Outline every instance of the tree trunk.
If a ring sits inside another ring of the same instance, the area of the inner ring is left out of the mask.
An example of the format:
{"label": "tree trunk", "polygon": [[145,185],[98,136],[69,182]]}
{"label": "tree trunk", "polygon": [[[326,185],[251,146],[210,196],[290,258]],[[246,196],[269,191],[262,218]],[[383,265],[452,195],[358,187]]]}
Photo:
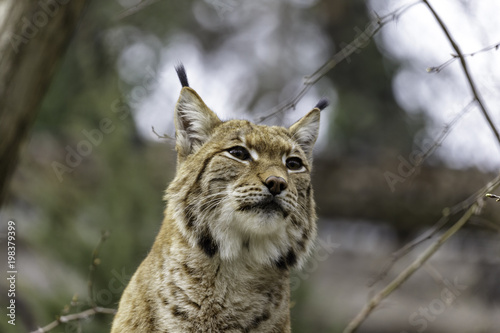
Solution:
{"label": "tree trunk", "polygon": [[4,201],[6,196],[9,180],[16,166],[20,148],[27,136],[36,116],[37,111],[49,86],[57,64],[62,57],[74,33],[87,5],[90,0],[42,0],[38,1],[20,0],[0,0],[0,156],[0,207]]}

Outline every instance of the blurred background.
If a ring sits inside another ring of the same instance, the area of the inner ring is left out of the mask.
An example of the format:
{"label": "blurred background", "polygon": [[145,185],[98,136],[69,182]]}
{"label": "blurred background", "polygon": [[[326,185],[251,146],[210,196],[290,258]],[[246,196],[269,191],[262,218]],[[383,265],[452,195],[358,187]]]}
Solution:
{"label": "blurred background", "polygon": [[[93,274],[93,297],[100,307],[115,308],[125,285],[151,247],[163,217],[163,191],[174,176],[176,161],[172,141],[153,134],[173,136],[173,109],[181,88],[173,67],[183,61],[191,85],[222,119],[241,118],[258,121],[297,94],[308,76],[357,38],[363,44],[321,78],[295,106],[263,121],[267,124],[289,125],[309,111],[321,97],[328,97],[332,104],[322,112],[321,135],[316,148],[313,179],[320,220],[317,252],[303,270],[291,278],[293,332],[341,332],[369,299],[421,253],[431,240],[423,243],[396,264],[383,280],[370,284],[394,251],[432,226],[439,219],[444,208],[455,205],[475,193],[497,175],[500,167],[500,146],[477,106],[470,104],[473,97],[458,60],[440,68],[455,52],[426,6],[419,2],[396,17],[389,15],[412,1],[282,0],[278,1],[208,0],[165,1],[109,0],[88,2],[79,21],[46,86],[23,144],[0,211],[2,254],[6,248],[7,220],[16,221],[17,317],[15,328],[0,320],[0,332],[27,332],[47,324],[60,315],[81,311],[90,307],[87,289],[92,253],[105,229],[110,234],[99,250],[99,264]],[[378,308],[360,328],[360,332],[500,332],[500,205],[493,200],[485,202],[483,209],[424,266]],[[498,48],[500,41],[499,1],[440,0],[431,2],[466,55],[492,45],[491,49],[465,58],[496,126],[500,128],[500,66]],[[109,332],[112,315],[101,314],[56,327],[52,332]],[[367,39],[364,30],[386,14],[390,20],[373,39]],[[3,110],[0,129],[13,126]],[[56,20],[67,2],[60,1],[60,6],[48,20]],[[4,278],[0,283],[3,300],[8,288]],[[4,19],[11,14],[0,5],[0,17]],[[22,44],[36,46],[36,35]],[[49,46],[62,31],[54,31]],[[6,254],[1,257],[2,267],[6,267]],[[461,215],[450,216],[451,223]]]}

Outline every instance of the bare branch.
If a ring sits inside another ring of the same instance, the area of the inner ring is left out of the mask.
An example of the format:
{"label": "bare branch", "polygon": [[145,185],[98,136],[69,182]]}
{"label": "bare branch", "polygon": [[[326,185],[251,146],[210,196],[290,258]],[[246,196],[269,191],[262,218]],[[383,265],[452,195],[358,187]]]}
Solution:
{"label": "bare branch", "polygon": [[[72,321],[85,319],[93,315],[98,313],[109,314],[116,314],[117,309],[106,308],[97,306],[93,294],[94,277],[94,273],[97,267],[100,263],[99,252],[103,244],[107,239],[111,233],[109,231],[103,230],[99,241],[92,253],[92,258],[91,263],[89,267],[88,288],[88,295],[90,304],[90,308],[81,312],[77,313],[70,314],[62,316],[58,316],[57,319],[47,325],[30,333],[37,333],[48,332],[62,323],[66,323]],[[76,295],[72,301],[72,302],[76,300]]]}
{"label": "bare branch", "polygon": [[89,301],[92,307],[96,309],[97,305],[94,299],[93,293],[94,277],[94,273],[97,267],[100,263],[99,252],[101,247],[110,235],[109,231],[102,231],[100,240],[99,241],[92,253],[92,258],[91,263],[89,267],[88,286],[88,293]]}
{"label": "bare branch", "polygon": [[400,249],[393,253],[382,267],[379,273],[368,284],[369,288],[386,277],[388,273],[395,263],[407,254],[417,246],[433,237],[448,223],[450,216],[458,213],[463,210],[467,209],[470,205],[481,200],[484,195],[500,184],[500,175],[499,175],[474,194],[465,200],[451,207],[447,207],[443,209],[441,218],[429,229],[423,234],[405,245]]}
{"label": "bare branch", "polygon": [[114,20],[120,20],[130,16],[159,1],[160,0],[146,0],[134,6],[128,8],[122,11],[117,15],[114,18]]}
{"label": "bare branch", "polygon": [[445,34],[452,46],[460,60],[461,65],[465,74],[473,95],[479,106],[490,127],[494,134],[499,144],[500,144],[500,134],[494,124],[491,118],[483,100],[480,94],[472,77],[469,72],[467,64],[465,58],[458,45],[454,40],[443,21],[430,4],[427,0],[423,0],[423,1],[429,9],[435,18]]}
{"label": "bare branch", "polygon": [[[430,275],[435,282],[437,284],[442,288],[448,288],[448,283],[447,285],[446,280],[438,270],[430,262],[426,262],[424,265],[423,269]],[[453,299],[452,299],[450,303],[447,304],[457,304],[458,302],[457,298]]]}
{"label": "bare branch", "polygon": [[[467,210],[457,222],[445,232],[432,244],[412,263],[383,289],[373,297],[370,300],[352,321],[348,325],[343,332],[346,333],[354,332],[366,319],[369,315],[378,305],[382,301],[401,285],[431,257],[448,239],[464,226],[466,222],[470,219],[473,214],[477,214],[483,196],[489,191],[494,189],[500,185],[500,174],[488,184],[480,195],[475,195],[461,203],[449,209],[445,209],[443,214],[450,214],[456,209],[462,209],[464,202],[469,203]],[[472,203],[471,198],[475,198]]]}
{"label": "bare branch", "polygon": [[338,52],[328,61],[319,68],[312,74],[304,78],[304,82],[302,87],[294,97],[281,103],[272,109],[270,111],[268,115],[259,118],[254,122],[260,123],[280,113],[290,109],[293,109],[302,98],[312,87],[316,83],[330,71],[355,52],[360,50],[365,47],[369,40],[379,32],[383,26],[398,19],[402,14],[412,7],[420,3],[420,1],[417,1],[401,7],[390,13],[381,17],[377,15],[375,20],[371,21],[362,33]]}
{"label": "bare branch", "polygon": [[86,319],[98,313],[103,314],[116,314],[117,310],[115,309],[99,307],[94,307],[81,312],[67,315],[61,316],[52,322],[45,326],[36,330],[30,333],[43,333],[48,332],[58,326],[62,323],[66,323],[77,320],[81,320]]}
{"label": "bare branch", "polygon": [[[427,70],[427,72],[432,73],[438,73],[456,60],[459,59],[459,56],[455,54],[452,54],[452,58],[451,58],[445,62],[438,66],[430,67]],[[498,50],[500,47],[500,43],[496,43],[496,44],[488,46],[477,51],[471,53],[467,53],[463,54],[463,57],[471,57],[476,55],[477,54],[483,53],[495,49],[493,50]]]}
{"label": "bare branch", "polygon": [[397,261],[404,257],[409,253],[417,246],[425,241],[430,239],[440,230],[444,227],[449,220],[449,215],[443,215],[434,225],[423,234],[406,244],[400,249],[392,253],[380,270],[380,272],[372,279],[368,282],[368,286],[371,287],[386,277],[388,273]]}
{"label": "bare branch", "polygon": [[154,126],[152,126],[152,132],[160,139],[174,140],[175,139],[170,136],[166,134],[160,135],[155,131]]}
{"label": "bare branch", "polygon": [[458,231],[469,219],[477,208],[477,204],[473,204],[462,217],[435,242],[430,246],[411,264],[381,291],[374,296],[365,306],[361,311],[348,325],[344,330],[343,333],[347,333],[354,332],[377,306],[384,299],[388,296],[402,284],[432,256],[446,241],[450,237]]}
{"label": "bare branch", "polygon": [[[388,272],[396,262],[407,254],[418,245],[431,238],[444,227],[449,220],[449,216],[458,212],[470,206],[473,202],[477,202],[483,194],[485,189],[489,189],[491,185],[487,186],[466,200],[450,208],[444,208],[442,217],[437,221],[433,227],[428,230],[422,235],[392,254],[379,273],[375,278],[370,281],[368,285],[372,286],[386,276]],[[468,72],[465,62],[462,65],[471,86],[473,90],[474,98],[450,123],[446,125],[434,144],[426,151],[416,167],[422,164],[441,144],[447,136],[453,127],[458,121],[470,108],[476,101],[483,112],[486,111],[485,115],[488,116],[488,112],[484,108],[484,104],[481,103],[481,100],[476,91],[474,83]],[[496,44],[467,55],[472,56],[477,53],[499,48],[499,44]],[[458,53],[452,59],[440,66],[446,66],[457,58],[462,60],[464,56],[459,50],[455,49]],[[447,31],[445,26],[441,25],[453,45],[458,47]],[[496,129],[493,125],[492,129],[496,134]],[[442,23],[438,17],[438,22]],[[423,1],[428,5],[427,1]]]}
{"label": "bare branch", "polygon": [[496,199],[497,202],[500,202],[500,196],[493,194],[488,193],[484,196],[491,198]]}
{"label": "bare branch", "polygon": [[[452,119],[449,123],[445,124],[442,130],[435,140],[433,145],[428,148],[419,159],[415,164],[413,169],[415,170],[419,168],[441,145],[447,137],[453,128],[458,122],[471,108],[475,104],[475,100],[473,99]],[[412,172],[410,178],[419,173],[416,172]]]}
{"label": "bare branch", "polygon": [[470,109],[474,104],[474,100],[472,100],[448,123],[444,125],[443,129],[435,141],[435,143],[425,152],[418,165],[420,165],[435,152],[435,151],[443,142],[456,124]]}
{"label": "bare branch", "polygon": [[[446,208],[443,213],[443,216],[429,229],[423,234],[405,245],[400,249],[393,253],[387,261],[382,267],[379,273],[372,280],[368,282],[368,286],[372,286],[381,280],[385,278],[388,272],[396,262],[407,254],[418,245],[431,238],[440,230],[444,227],[449,220],[449,212],[450,208]],[[455,125],[470,109],[474,102],[474,100],[469,103],[447,124],[444,127],[432,146],[428,148],[419,160],[415,165],[415,169],[421,166],[425,160],[429,158],[442,143],[448,135],[451,130]],[[462,202],[459,207],[463,207]],[[412,175],[417,174],[414,171]]]}

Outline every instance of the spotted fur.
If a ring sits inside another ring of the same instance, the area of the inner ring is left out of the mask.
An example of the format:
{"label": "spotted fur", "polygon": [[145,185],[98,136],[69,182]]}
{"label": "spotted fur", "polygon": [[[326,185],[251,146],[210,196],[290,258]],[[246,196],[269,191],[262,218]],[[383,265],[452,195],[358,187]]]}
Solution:
{"label": "spotted fur", "polygon": [[[205,104],[195,91],[189,87],[183,66],[178,72],[183,87],[175,109],[176,145],[178,160],[176,177],[167,188],[165,198],[167,202],[163,224],[151,251],[133,276],[122,297],[111,333],[145,332],[290,332],[289,297],[289,273],[292,268],[301,267],[310,252],[316,235],[316,215],[310,176],[312,165],[312,149],[318,135],[320,112],[319,105],[289,128],[259,125],[243,120],[221,121]],[[272,187],[271,180],[280,182]]]}

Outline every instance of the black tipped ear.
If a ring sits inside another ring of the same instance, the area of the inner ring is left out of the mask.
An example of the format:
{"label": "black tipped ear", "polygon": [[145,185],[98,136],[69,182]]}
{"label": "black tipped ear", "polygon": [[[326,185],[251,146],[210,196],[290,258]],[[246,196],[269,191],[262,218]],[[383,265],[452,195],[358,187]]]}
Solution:
{"label": "black tipped ear", "polygon": [[328,98],[321,98],[316,105],[315,108],[319,108],[317,109],[322,110],[326,108],[330,103]]}
{"label": "black tipped ear", "polygon": [[209,138],[214,128],[221,123],[221,122],[214,112],[210,110],[196,92],[191,87],[184,87],[181,91],[180,96],[175,108],[175,119],[176,137],[176,149],[178,153],[179,161],[182,162],[186,157],[199,149]]}
{"label": "black tipped ear", "polygon": [[312,161],[312,155],[313,147],[317,139],[319,131],[320,117],[320,109],[317,105],[315,108],[302,118],[290,127],[289,130],[292,135],[293,139],[299,144],[309,160]]}
{"label": "black tipped ear", "polygon": [[187,75],[183,64],[181,63],[179,63],[176,67],[175,65],[175,69],[177,73],[177,74],[182,86],[185,87],[189,87],[189,85]]}

